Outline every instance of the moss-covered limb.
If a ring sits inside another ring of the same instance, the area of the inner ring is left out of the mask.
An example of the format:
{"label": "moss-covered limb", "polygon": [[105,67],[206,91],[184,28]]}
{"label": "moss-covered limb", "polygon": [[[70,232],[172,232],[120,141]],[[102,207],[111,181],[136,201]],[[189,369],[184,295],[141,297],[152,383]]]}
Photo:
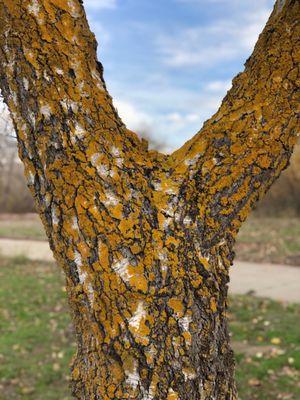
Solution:
{"label": "moss-covered limb", "polygon": [[139,176],[138,170],[147,167],[147,162],[151,164],[149,157],[145,157],[145,149],[136,135],[126,129],[118,116],[104,83],[101,64],[97,63],[95,38],[89,29],[81,2],[77,0],[68,1],[54,0],[39,1],[35,0],[16,1],[2,0],[0,4],[1,65],[0,70],[2,92],[12,114],[18,136],[20,155],[24,162],[29,183],[39,201],[47,195],[47,203],[56,201],[56,188],[60,190],[62,182],[66,183],[64,189],[67,202],[74,196],[74,191],[95,179],[111,182],[116,180],[115,176],[122,173],[122,164],[126,159],[126,168]]}
{"label": "moss-covered limb", "polygon": [[199,204],[199,220],[206,220],[205,237],[210,236],[213,243],[219,241],[224,234],[236,235],[241,223],[247,216],[257,199],[261,198],[280,173],[287,165],[299,132],[299,72],[300,50],[299,40],[300,36],[300,2],[293,0],[277,1],[269,21],[259,39],[252,56],[248,60],[244,71],[234,79],[232,88],[225,98],[218,112],[208,121],[197,135],[171,156],[180,177],[184,169],[188,171],[190,189],[185,192]]}
{"label": "moss-covered limb", "polygon": [[153,160],[135,134],[127,130],[118,117],[104,83],[101,66],[97,63],[95,38],[89,29],[81,2],[77,0],[72,1],[50,0],[39,1],[35,0],[16,1],[0,0],[0,47],[1,60],[0,67],[1,89],[12,115],[18,137],[20,156],[24,163],[26,175],[55,253],[66,256],[63,234],[79,241],[78,228],[84,226],[81,239],[88,238],[95,220],[110,224],[112,231],[122,217],[122,207],[126,208],[126,215],[139,215],[138,205],[143,202],[141,193],[148,191],[147,173],[156,162],[153,154]]}

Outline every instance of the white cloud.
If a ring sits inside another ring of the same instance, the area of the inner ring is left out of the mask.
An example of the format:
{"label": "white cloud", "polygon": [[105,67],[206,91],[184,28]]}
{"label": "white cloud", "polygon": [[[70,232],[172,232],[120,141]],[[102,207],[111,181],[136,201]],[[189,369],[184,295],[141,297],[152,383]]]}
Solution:
{"label": "white cloud", "polygon": [[214,24],[197,26],[184,29],[176,35],[160,35],[157,41],[157,47],[164,63],[173,67],[183,67],[199,65],[205,67],[218,65],[219,63],[233,60],[242,55],[246,54],[250,54],[257,40],[259,34],[262,30],[270,14],[270,10],[266,8],[260,8],[254,12],[248,13],[244,13],[237,18],[231,19],[230,18],[218,20]]}
{"label": "white cloud", "polygon": [[142,111],[130,102],[128,101],[116,99],[114,102],[120,116],[129,129],[133,130],[137,130],[144,129],[149,126],[152,125],[154,121],[150,115]]}
{"label": "white cloud", "polygon": [[112,9],[116,8],[117,4],[117,0],[84,0],[84,6],[91,9]]}
{"label": "white cloud", "polygon": [[207,90],[211,92],[224,92],[228,91],[231,87],[232,85],[231,81],[227,80],[221,81],[223,80],[218,80],[214,81],[208,82],[205,88]]}
{"label": "white cloud", "polygon": [[200,120],[199,114],[189,113],[183,113],[175,112],[173,113],[167,114],[165,117],[167,121],[171,122],[172,123],[177,124],[177,128],[179,126],[183,127],[184,126],[188,123],[198,122],[200,124],[201,118]]}

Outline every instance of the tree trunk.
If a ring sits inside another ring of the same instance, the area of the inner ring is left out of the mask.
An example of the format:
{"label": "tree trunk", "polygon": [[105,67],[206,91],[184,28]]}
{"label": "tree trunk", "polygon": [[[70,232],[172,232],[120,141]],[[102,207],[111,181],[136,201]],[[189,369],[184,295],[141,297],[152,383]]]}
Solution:
{"label": "tree trunk", "polygon": [[228,274],[233,258],[233,247],[235,236],[250,210],[287,165],[297,138],[297,108],[299,104],[299,0],[278,1],[267,25],[246,65],[245,71],[236,78],[220,109],[194,138],[169,157],[148,149],[135,134],[126,129],[114,108],[103,79],[102,67],[96,58],[96,42],[89,29],[80,0],[24,0],[20,1],[0,0],[0,35],[1,51],[0,80],[2,92],[12,114],[18,138],[20,156],[24,163],[29,186],[33,194],[55,256],[66,275],[69,300],[77,335],[78,349],[72,368],[72,392],[76,399],[203,400],[237,399],[234,377],[234,358],[230,348],[226,315]]}

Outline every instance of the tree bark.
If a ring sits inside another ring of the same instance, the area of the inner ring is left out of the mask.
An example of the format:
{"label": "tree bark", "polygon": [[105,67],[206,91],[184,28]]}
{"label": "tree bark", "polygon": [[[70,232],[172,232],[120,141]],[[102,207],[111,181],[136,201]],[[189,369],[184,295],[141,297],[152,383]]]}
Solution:
{"label": "tree bark", "polygon": [[122,123],[104,84],[102,66],[97,60],[95,36],[90,32],[80,0],[0,0],[0,37],[1,49],[0,82],[3,95],[12,115],[18,136],[19,150],[29,184],[55,256],[66,275],[69,300],[77,336],[78,349],[72,365],[72,393],[76,399],[211,400],[227,400],[238,399],[234,378],[234,357],[230,347],[226,315],[228,274],[233,258],[233,243],[240,226],[254,205],[288,164],[298,133],[297,121],[299,102],[299,0],[277,1],[272,14],[243,72],[236,77],[219,110],[195,137],[170,156],[147,150],[143,142]]}

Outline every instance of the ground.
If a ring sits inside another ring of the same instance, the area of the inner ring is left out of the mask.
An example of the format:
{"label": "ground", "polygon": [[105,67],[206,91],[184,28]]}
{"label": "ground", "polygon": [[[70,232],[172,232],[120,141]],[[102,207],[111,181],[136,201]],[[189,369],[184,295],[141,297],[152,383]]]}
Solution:
{"label": "ground", "polygon": [[300,217],[282,217],[278,218],[272,217],[260,217],[253,214],[243,225],[238,237],[236,245],[236,258],[240,260],[261,263],[273,263],[300,266]]}
{"label": "ground", "polygon": [[[254,213],[243,226],[239,234],[235,249],[236,253],[236,259],[244,261],[250,261],[258,263],[273,263],[300,266],[300,217],[282,217],[278,218],[272,217],[258,217]],[[42,240],[46,240],[44,231],[38,216],[33,214],[18,215],[0,214],[0,238],[21,238]]]}
{"label": "ground", "polygon": [[[70,400],[68,389],[68,365],[74,351],[75,344],[68,312],[63,277],[58,268],[52,263],[33,262],[22,258],[8,259],[2,258],[0,262],[0,318],[1,322],[0,333],[0,400]],[[250,296],[233,296],[230,301],[230,315],[232,340],[237,356],[237,376],[241,400],[270,400],[285,399],[300,400],[300,332],[297,322],[300,317],[300,305],[287,305]]]}

